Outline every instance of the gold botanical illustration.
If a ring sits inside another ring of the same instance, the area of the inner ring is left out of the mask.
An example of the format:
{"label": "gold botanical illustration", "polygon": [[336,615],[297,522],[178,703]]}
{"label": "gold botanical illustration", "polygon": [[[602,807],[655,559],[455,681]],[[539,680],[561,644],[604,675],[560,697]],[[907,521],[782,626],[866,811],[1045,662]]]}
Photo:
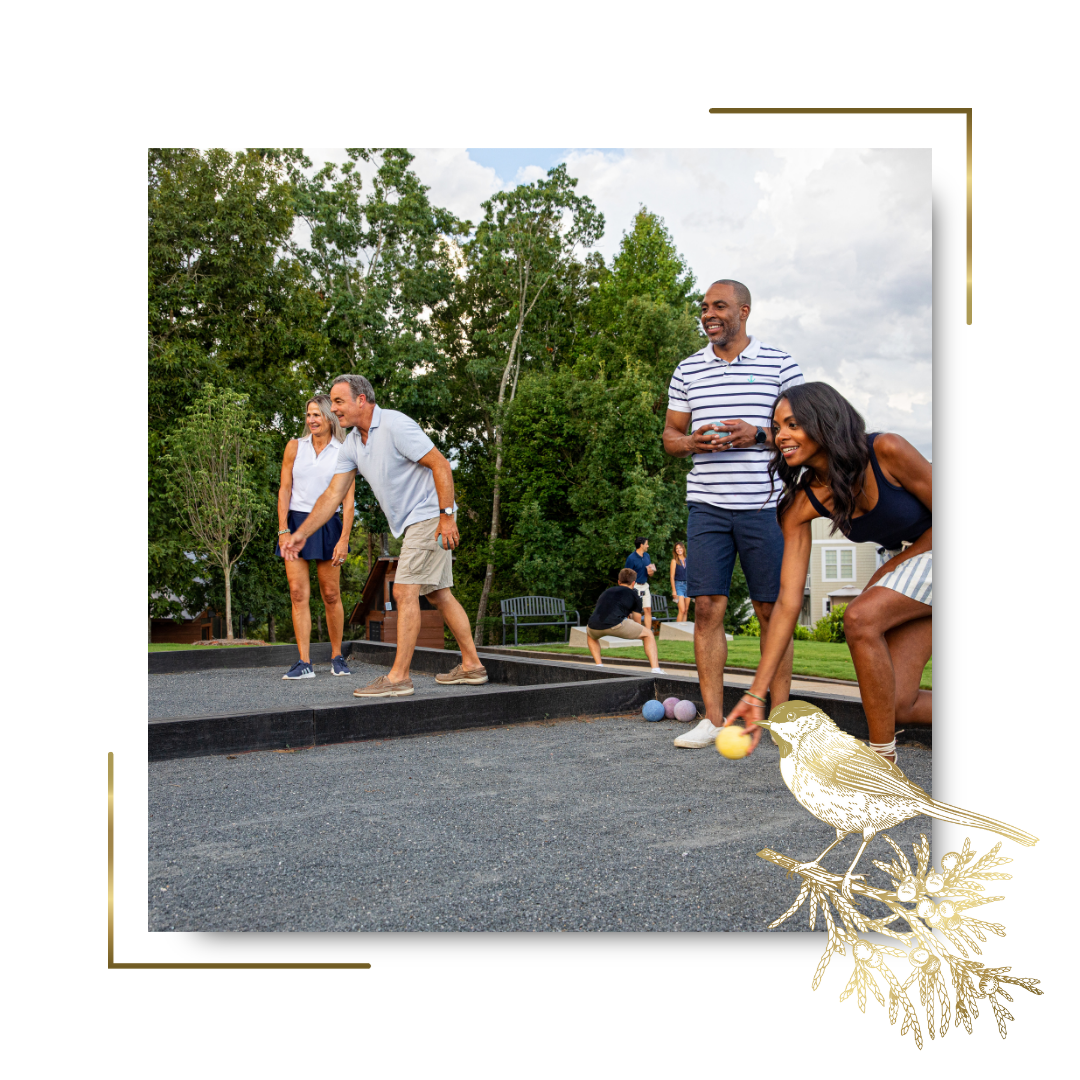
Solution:
{"label": "gold botanical illustration", "polygon": [[[994,869],[1013,860],[998,856],[1000,842],[978,860],[966,839],[962,851],[943,855],[938,872],[933,869],[926,836],[913,846],[914,869],[902,849],[882,831],[921,814],[962,825],[990,830],[1029,847],[1038,839],[1008,824],[936,801],[892,763],[839,729],[822,710],[803,701],[789,701],[774,709],[768,721],[761,721],[779,748],[782,778],[800,804],[835,830],[837,839],[812,861],[799,863],[766,848],[759,856],[803,878],[795,903],[769,926],[779,926],[809,900],[809,925],[814,930],[819,907],[827,930],[827,945],[813,978],[816,990],[833,955],[851,946],[854,968],[840,1001],[854,993],[863,1012],[868,992],[884,1007],[886,990],[891,1024],[903,1008],[902,1035],[911,1030],[918,1047],[924,1046],[919,1018],[910,995],[916,984],[931,1038],[948,1033],[951,1019],[971,1033],[980,998],[989,1000],[1001,1038],[1006,1038],[1006,1020],[1014,1019],[1003,1002],[1013,1000],[1006,987],[1018,986],[1040,996],[1036,979],[1009,976],[1010,967],[989,968],[970,957],[979,954],[987,933],[1004,937],[1004,926],[972,917],[968,911],[1003,898],[983,895],[984,881],[1010,879]],[[853,872],[868,845],[880,833],[893,850],[892,862],[872,862],[892,879],[892,889],[874,888]],[[822,869],[820,860],[847,836],[856,832],[863,839],[855,858],[842,877]],[[858,906],[856,896],[878,901],[889,914],[873,918]],[[888,937],[907,949],[879,945],[869,939],[872,934]],[[886,958],[906,958],[909,967],[896,975]]]}

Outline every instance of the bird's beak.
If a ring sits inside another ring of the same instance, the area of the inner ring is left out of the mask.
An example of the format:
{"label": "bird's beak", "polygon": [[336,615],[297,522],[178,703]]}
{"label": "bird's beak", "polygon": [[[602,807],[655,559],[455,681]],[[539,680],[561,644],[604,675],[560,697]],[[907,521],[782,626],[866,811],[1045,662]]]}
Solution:
{"label": "bird's beak", "polygon": [[770,730],[772,726],[770,720],[760,720],[756,722],[757,726]]}

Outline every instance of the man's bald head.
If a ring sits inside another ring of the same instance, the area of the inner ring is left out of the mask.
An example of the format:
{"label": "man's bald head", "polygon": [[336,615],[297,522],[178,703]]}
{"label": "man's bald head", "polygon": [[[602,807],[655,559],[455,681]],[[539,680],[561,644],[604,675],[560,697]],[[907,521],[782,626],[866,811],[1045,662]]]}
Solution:
{"label": "man's bald head", "polygon": [[710,288],[717,285],[726,286],[730,286],[733,290],[736,303],[740,306],[751,307],[751,295],[749,289],[742,283],[732,279],[721,279],[711,283]]}

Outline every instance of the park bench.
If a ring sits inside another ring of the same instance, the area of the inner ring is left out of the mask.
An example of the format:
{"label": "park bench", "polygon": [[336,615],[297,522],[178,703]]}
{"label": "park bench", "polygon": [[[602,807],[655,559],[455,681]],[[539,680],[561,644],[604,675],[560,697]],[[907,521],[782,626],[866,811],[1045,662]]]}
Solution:
{"label": "park bench", "polygon": [[568,640],[570,628],[579,624],[579,614],[575,610],[571,621],[563,599],[543,596],[524,596],[500,600],[502,620],[502,645],[506,644],[507,630],[510,625],[513,629],[514,645],[518,645],[518,627],[551,626],[564,626]]}
{"label": "park bench", "polygon": [[668,597],[662,594],[651,592],[651,614],[653,622],[674,622],[678,620],[677,611],[673,614],[669,611],[668,604]]}

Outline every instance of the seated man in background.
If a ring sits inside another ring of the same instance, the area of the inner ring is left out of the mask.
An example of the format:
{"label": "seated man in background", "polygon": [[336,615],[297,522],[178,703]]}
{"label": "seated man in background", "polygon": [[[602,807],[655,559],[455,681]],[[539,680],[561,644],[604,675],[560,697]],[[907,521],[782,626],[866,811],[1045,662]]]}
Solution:
{"label": "seated man in background", "polygon": [[589,650],[596,664],[602,665],[599,639],[607,635],[630,640],[643,640],[644,648],[653,673],[665,674],[659,667],[657,645],[652,631],[631,616],[640,618],[643,608],[641,597],[635,588],[636,570],[625,568],[619,572],[618,579],[619,584],[604,591],[598,599],[587,625],[587,641]]}

